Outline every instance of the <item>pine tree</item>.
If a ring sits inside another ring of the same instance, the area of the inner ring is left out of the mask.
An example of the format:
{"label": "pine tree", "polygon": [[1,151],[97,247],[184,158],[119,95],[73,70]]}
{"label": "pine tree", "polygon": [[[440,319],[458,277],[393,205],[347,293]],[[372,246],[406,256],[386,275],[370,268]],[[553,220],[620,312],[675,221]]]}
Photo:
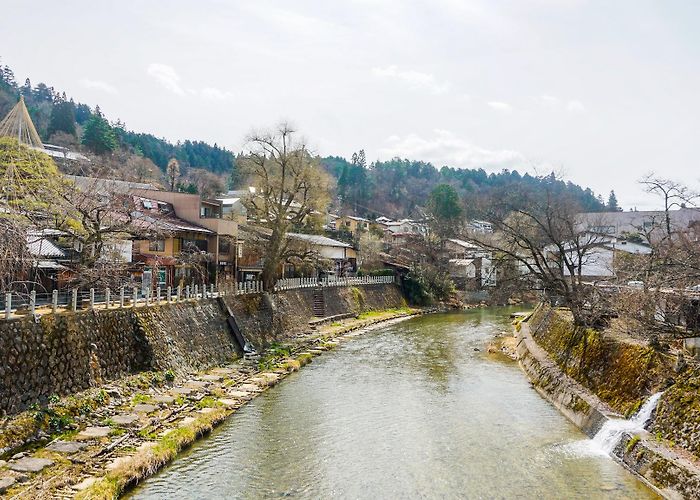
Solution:
{"label": "pine tree", "polygon": [[614,190],[611,190],[606,207],[608,211],[619,211],[621,210],[618,204],[618,201],[615,193]]}
{"label": "pine tree", "polygon": [[72,135],[76,135],[75,116],[75,107],[72,101],[65,101],[65,92],[62,97],[56,99],[51,111],[51,115],[47,131],[49,137],[57,132],[63,132]]}
{"label": "pine tree", "polygon": [[92,151],[97,154],[101,154],[110,153],[117,148],[117,140],[114,131],[102,114],[97,106],[95,112],[87,122],[83,134],[82,143]]}

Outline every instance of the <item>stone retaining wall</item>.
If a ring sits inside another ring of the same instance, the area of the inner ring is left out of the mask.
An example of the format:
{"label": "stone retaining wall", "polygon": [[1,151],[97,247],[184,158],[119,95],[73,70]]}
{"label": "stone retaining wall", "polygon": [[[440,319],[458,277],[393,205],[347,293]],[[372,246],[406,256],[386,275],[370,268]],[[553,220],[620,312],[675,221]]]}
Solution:
{"label": "stone retaining wall", "polygon": [[[530,328],[534,323],[538,330],[538,338],[552,333],[542,331],[552,327],[552,323],[544,321],[546,314],[541,307],[529,322],[522,322],[517,327],[517,351],[520,364],[537,390],[578,427],[590,437],[594,436],[608,418],[622,418],[592,392],[565,373],[560,367],[536,341],[531,334]],[[700,469],[695,462],[683,457],[646,432],[638,436],[625,435],[614,451],[615,458],[666,498],[700,498]],[[611,383],[625,381],[625,376],[614,378]]]}
{"label": "stone retaining wall", "polygon": [[[50,396],[71,394],[128,374],[150,369],[171,370],[177,373],[190,372],[226,363],[238,355],[237,346],[226,324],[227,314],[215,299],[149,306],[148,307],[70,312],[56,315],[48,314],[35,321],[29,317],[0,322],[0,413],[17,413],[36,403],[45,403]],[[309,321],[313,316],[313,289],[296,289],[269,295],[255,294],[226,297],[226,301],[233,312],[242,332],[260,348],[300,333],[309,328]],[[398,287],[391,284],[376,284],[359,287],[330,287],[324,289],[327,315],[361,312],[376,309],[398,308],[405,304]]]}

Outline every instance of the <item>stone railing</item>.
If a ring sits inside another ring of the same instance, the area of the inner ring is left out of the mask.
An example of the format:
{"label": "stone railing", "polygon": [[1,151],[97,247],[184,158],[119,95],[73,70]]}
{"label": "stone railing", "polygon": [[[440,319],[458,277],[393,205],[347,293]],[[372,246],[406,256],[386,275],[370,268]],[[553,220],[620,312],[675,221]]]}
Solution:
{"label": "stone railing", "polygon": [[320,280],[315,278],[294,278],[278,280],[275,286],[275,291],[323,286],[324,287],[347,286],[357,286],[377,284],[389,284],[394,282],[394,276],[363,276],[361,277],[333,278],[325,278]]}
{"label": "stone railing", "polygon": [[32,291],[26,294],[8,293],[1,297],[4,301],[0,310],[3,311],[2,318],[10,319],[19,314],[41,315],[66,311],[90,310],[158,305],[162,304],[221,297],[229,295],[236,295],[260,293],[264,290],[261,281],[251,281],[219,286],[211,285],[192,285],[162,288],[158,287],[148,293],[137,287],[131,288],[123,287],[117,290],[107,288],[103,290],[91,289],[85,291],[76,289],[61,291],[55,290],[51,293],[39,293]]}
{"label": "stone railing", "polygon": [[[55,290],[51,293],[40,293],[33,291],[26,294],[7,293],[0,297],[0,319],[9,319],[28,314],[34,316],[67,311],[90,310],[158,305],[166,303],[174,303],[228,296],[263,293],[263,283],[259,281],[246,281],[216,286],[212,285],[192,285],[163,288],[159,287],[149,292],[145,292],[138,287],[130,288],[123,287],[117,290],[106,289],[102,290],[90,289],[86,291],[75,289],[64,291]],[[366,276],[362,277],[329,279],[299,278],[278,280],[273,290],[277,291],[322,286],[360,286],[394,282],[394,276]]]}

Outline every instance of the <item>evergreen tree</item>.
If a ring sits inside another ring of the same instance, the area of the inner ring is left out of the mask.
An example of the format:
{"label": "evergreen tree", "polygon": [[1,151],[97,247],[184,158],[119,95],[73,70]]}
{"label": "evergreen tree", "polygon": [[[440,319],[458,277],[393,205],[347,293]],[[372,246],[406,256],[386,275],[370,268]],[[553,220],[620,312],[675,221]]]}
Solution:
{"label": "evergreen tree", "polygon": [[614,190],[611,190],[608,199],[607,205],[606,207],[608,211],[620,211],[621,209],[618,204],[618,201],[615,193]]}
{"label": "evergreen tree", "polygon": [[63,132],[72,135],[76,135],[75,116],[75,107],[72,101],[66,101],[64,92],[62,97],[56,99],[51,110],[51,115],[47,131],[49,137],[57,132]]}
{"label": "evergreen tree", "polygon": [[88,149],[97,154],[101,154],[110,153],[116,149],[118,145],[117,139],[111,126],[102,115],[98,105],[95,112],[87,122],[83,133],[82,142]]}

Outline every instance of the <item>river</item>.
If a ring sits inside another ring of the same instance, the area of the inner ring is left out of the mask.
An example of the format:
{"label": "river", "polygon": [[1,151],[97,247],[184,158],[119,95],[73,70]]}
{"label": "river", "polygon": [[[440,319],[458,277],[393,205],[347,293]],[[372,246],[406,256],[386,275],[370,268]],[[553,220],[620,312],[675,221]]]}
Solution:
{"label": "river", "polygon": [[608,499],[655,498],[655,494],[609,457],[571,452],[585,436],[533,390],[516,363],[485,351],[493,335],[510,327],[505,309],[480,309],[467,312],[425,315],[364,334],[323,356],[242,408],[207,438],[196,444],[168,467],[139,486],[130,496],[135,499],[304,498],[467,498]]}

